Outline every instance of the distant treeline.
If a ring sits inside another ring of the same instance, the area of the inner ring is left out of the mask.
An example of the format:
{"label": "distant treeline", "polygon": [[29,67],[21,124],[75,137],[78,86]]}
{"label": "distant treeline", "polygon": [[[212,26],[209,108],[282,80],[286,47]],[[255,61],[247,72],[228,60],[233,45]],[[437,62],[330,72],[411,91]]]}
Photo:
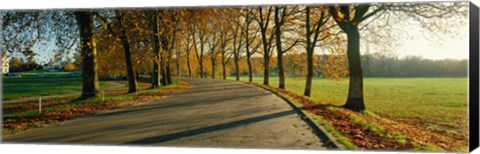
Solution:
{"label": "distant treeline", "polygon": [[371,55],[363,55],[362,62],[364,70],[364,76],[367,77],[466,77],[468,72],[468,59],[461,60],[447,59],[440,60],[436,60],[426,59],[421,57],[415,56],[408,56],[403,58],[399,58],[396,56],[390,56],[370,54]]}
{"label": "distant treeline", "polygon": [[9,72],[24,72],[36,70],[42,69],[42,66],[39,64],[32,58],[26,61],[25,62],[22,58],[14,57],[9,61]]}
{"label": "distant treeline", "polygon": [[[468,59],[460,60],[449,59],[437,60],[433,60],[424,58],[417,56],[410,56],[399,58],[396,56],[377,54],[371,54],[367,55],[363,55],[362,58],[363,71],[364,77],[466,77],[468,70]],[[348,75],[346,56],[342,55],[337,56],[315,55],[314,60],[314,77],[327,77],[331,78],[332,76],[341,77],[347,77]],[[291,54],[284,56],[285,66],[285,74],[288,76],[295,76],[300,77],[305,76],[306,64],[306,54]],[[254,76],[262,76],[263,59],[260,57],[252,57],[252,64],[254,68],[253,72]],[[272,76],[276,76],[278,72],[278,68],[276,66],[276,57],[273,56],[270,67],[270,73]],[[249,75],[246,66],[240,65],[240,73],[244,76]],[[233,69],[234,65],[230,64],[229,69]],[[230,76],[235,76],[234,72],[230,72]],[[240,62],[246,61],[242,59]]]}

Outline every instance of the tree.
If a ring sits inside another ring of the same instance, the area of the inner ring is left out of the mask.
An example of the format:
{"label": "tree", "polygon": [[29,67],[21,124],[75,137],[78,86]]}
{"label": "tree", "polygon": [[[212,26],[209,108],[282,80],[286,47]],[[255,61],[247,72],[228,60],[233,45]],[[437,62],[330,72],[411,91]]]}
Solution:
{"label": "tree", "polygon": [[194,34],[190,31],[193,31],[192,26],[187,26],[188,28],[186,29],[184,34],[182,35],[186,37],[185,39],[184,37],[186,44],[185,42],[186,48],[185,52],[186,54],[186,58],[188,73],[188,77],[192,77],[192,71],[190,61],[190,57],[191,51],[194,45],[191,41],[193,41],[193,37],[192,34]]}
{"label": "tree", "polygon": [[171,75],[171,66],[174,48],[177,37],[177,33],[179,30],[180,19],[182,18],[182,14],[183,14],[182,10],[176,10],[168,9],[166,10],[162,10],[160,18],[161,25],[161,33],[157,34],[160,35],[160,40],[162,47],[163,53],[162,51],[161,57],[164,62],[162,70],[164,71],[164,81],[162,82],[166,82],[166,85],[172,84],[173,82]]}
{"label": "tree", "polygon": [[159,33],[158,26],[159,28],[158,21],[158,10],[152,10],[154,11],[149,11],[145,12],[147,17],[149,20],[150,26],[152,30],[151,36],[153,52],[154,55],[153,62],[152,83],[152,88],[156,88],[160,86],[160,70],[161,66],[160,53],[160,44]]}
{"label": "tree", "polygon": [[[128,11],[124,11],[116,10],[114,12],[110,12],[110,14],[115,14],[114,19],[115,17],[115,22],[112,22],[114,21],[109,22],[106,18],[99,14],[96,15],[103,21],[104,28],[108,30],[113,35],[120,40],[122,46],[124,51],[125,57],[125,67],[126,65],[128,83],[129,87],[128,89],[128,93],[132,93],[137,91],[137,82],[135,77],[135,73],[133,69],[133,67],[131,55],[131,49],[129,39],[127,35],[126,19]],[[116,22],[116,28],[118,28],[120,32],[116,32],[113,27]]]}
{"label": "tree", "polygon": [[225,81],[227,76],[226,66],[231,58],[231,54],[227,54],[227,46],[229,42],[234,38],[228,36],[232,36],[232,26],[233,25],[229,24],[232,20],[234,14],[235,16],[237,12],[237,10],[233,9],[223,9],[222,13],[220,13],[221,20],[220,21],[221,23],[219,29],[220,27],[220,51],[221,57],[222,73],[222,77]]}
{"label": "tree", "polygon": [[329,36],[328,34],[323,36],[319,39],[320,34],[328,29],[329,28],[321,28],[328,22],[329,18],[329,17],[326,12],[326,8],[317,8],[318,10],[314,12],[319,15],[316,19],[315,21],[315,18],[312,24],[311,19],[311,11],[312,7],[310,6],[306,6],[305,11],[306,9],[305,29],[306,27],[306,41],[307,63],[307,75],[305,88],[304,93],[305,96],[309,96],[311,95],[311,91],[312,79],[314,74],[313,70],[314,70],[313,62],[314,50],[316,46],[317,41],[322,40],[323,40]]}
{"label": "tree", "polygon": [[[258,16],[256,16],[255,20],[256,20],[260,28],[262,39],[263,49],[264,69],[264,77],[263,84],[265,85],[269,85],[269,75],[270,59],[272,55],[271,48],[272,50],[272,42],[275,33],[271,32],[271,26],[270,21],[271,13],[273,9],[273,6],[269,6],[265,13],[260,5],[257,9],[257,12]],[[267,36],[269,32],[270,36]]]}
{"label": "tree", "polygon": [[383,7],[380,7],[373,11],[368,14],[367,13],[370,7],[370,4],[355,4],[351,7],[350,5],[335,5],[329,7],[329,11],[332,16],[338,25],[347,35],[348,44],[347,51],[349,67],[349,77],[350,81],[347,101],[344,107],[357,111],[365,110],[363,90],[363,77],[360,53],[360,35],[358,27],[359,24],[366,19],[374,15],[383,9]]}
{"label": "tree", "polygon": [[53,42],[55,48],[64,50],[55,50],[61,52],[68,50],[80,39],[81,52],[80,57],[82,65],[82,93],[81,98],[93,97],[98,96],[99,92],[98,74],[97,70],[95,40],[93,36],[94,31],[93,20],[93,15],[91,11],[37,11],[33,12],[9,11],[3,15],[5,21],[3,25],[2,35],[5,42],[2,46],[6,51],[13,52],[25,52],[29,59],[33,60],[33,56],[35,56],[30,49],[37,44],[43,44],[47,42]]}
{"label": "tree", "polygon": [[220,20],[216,18],[219,16],[218,12],[215,11],[210,17],[209,15],[209,21],[208,25],[210,28],[210,33],[207,43],[209,47],[210,50],[209,55],[210,53],[211,67],[211,78],[214,79],[215,77],[215,71],[216,59],[218,54],[217,49],[218,44],[220,43],[220,39],[218,38],[220,34],[218,34],[223,32],[216,30],[221,26],[218,24],[222,24],[217,20]]}
{"label": "tree", "polygon": [[234,22],[238,22],[237,23],[234,27],[234,32],[232,36],[233,38],[233,44],[232,49],[233,47],[232,54],[234,59],[235,69],[236,81],[239,81],[240,79],[240,74],[239,61],[241,57],[241,53],[240,51],[242,44],[243,43],[242,38],[244,34],[241,30],[240,23],[239,25],[240,19],[241,18],[237,18],[238,20]]}
{"label": "tree", "polygon": [[[253,20],[252,21],[253,10],[247,7],[247,8],[244,9],[245,15],[245,19],[244,24],[245,24],[242,28],[244,29],[245,37],[245,44],[246,56],[248,68],[249,82],[252,82],[253,80],[253,70],[252,66],[251,57],[258,51],[257,49],[259,48],[260,44],[258,41],[255,46],[253,43],[257,39],[257,35],[259,28],[257,27],[253,27],[257,30],[253,33],[253,36],[251,36],[250,29],[250,25]],[[250,47],[252,45],[254,46],[251,50]]]}
{"label": "tree", "polygon": [[72,63],[69,62],[65,64],[64,69],[66,71],[72,71],[76,70],[75,65]]}
{"label": "tree", "polygon": [[287,47],[284,51],[281,45],[285,43],[282,40],[282,26],[285,24],[287,16],[293,14],[295,8],[290,9],[290,12],[287,12],[287,7],[285,6],[275,6],[275,11],[274,16],[275,16],[274,20],[275,22],[275,36],[277,52],[277,62],[279,78],[279,88],[281,89],[285,89],[285,76],[283,62],[283,54],[285,53],[294,47],[298,42],[298,40],[294,40],[296,41],[289,47]]}
{"label": "tree", "polygon": [[10,72],[21,72],[23,71],[23,67],[25,64],[25,63],[22,58],[14,57],[12,57],[9,62],[9,65],[10,69],[9,67]]}
{"label": "tree", "polygon": [[99,88],[98,71],[96,59],[96,43],[93,34],[94,25],[93,24],[93,14],[90,12],[82,11],[74,12],[80,32],[81,53],[82,61],[82,81],[83,81],[81,98],[84,98],[98,96],[99,94]]}
{"label": "tree", "polygon": [[[456,14],[461,14],[466,15],[466,3],[394,3],[392,4],[367,4],[335,5],[329,6],[329,12],[332,16],[340,29],[347,34],[347,52],[349,71],[349,77],[350,81],[347,101],[344,107],[356,111],[366,110],[365,109],[363,90],[363,71],[361,62],[360,47],[360,37],[359,26],[368,19],[371,20],[364,25],[365,26],[374,20],[377,14],[383,14],[379,12],[385,12],[389,11],[406,15],[406,17],[412,17],[416,20],[428,25],[426,20],[436,18],[442,18],[451,17]],[[428,28],[435,28],[426,26]]]}

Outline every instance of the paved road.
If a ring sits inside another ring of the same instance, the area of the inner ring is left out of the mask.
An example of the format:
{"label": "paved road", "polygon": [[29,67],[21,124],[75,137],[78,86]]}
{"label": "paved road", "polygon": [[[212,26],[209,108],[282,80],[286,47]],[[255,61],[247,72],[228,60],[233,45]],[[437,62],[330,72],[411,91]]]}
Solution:
{"label": "paved road", "polygon": [[323,149],[321,141],[313,134],[308,126],[297,115],[284,100],[269,92],[257,87],[239,82],[207,79],[180,78],[192,83],[192,88],[160,100],[156,100],[140,105],[124,109],[83,118],[67,121],[59,125],[36,129],[4,137],[2,142],[46,143],[91,144],[119,144],[175,146],[202,147],[229,147],[244,148]]}

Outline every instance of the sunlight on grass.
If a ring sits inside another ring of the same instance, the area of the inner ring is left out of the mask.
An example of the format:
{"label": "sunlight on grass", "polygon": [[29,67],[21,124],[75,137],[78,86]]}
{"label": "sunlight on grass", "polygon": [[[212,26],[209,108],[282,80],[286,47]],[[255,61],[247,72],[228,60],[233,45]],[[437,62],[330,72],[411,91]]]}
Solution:
{"label": "sunlight on grass", "polygon": [[[365,100],[367,110],[382,117],[385,117],[395,121],[401,121],[431,129],[450,130],[453,128],[459,133],[468,133],[468,123],[468,102],[467,98],[468,82],[467,78],[367,78],[364,80]],[[348,93],[348,79],[343,79],[339,81],[315,78],[312,86],[312,99],[319,102],[337,105],[343,105],[346,101]],[[304,91],[305,82],[305,78],[286,78],[286,90],[302,95]],[[270,77],[270,85],[274,87],[278,87],[278,77]],[[255,77],[253,82],[263,84],[263,77]],[[240,81],[248,81],[248,77],[242,77]],[[232,76],[229,80],[236,80]]]}
{"label": "sunlight on grass", "polygon": [[[3,78],[3,99],[13,99],[21,97],[36,96],[41,96],[46,95],[67,93],[76,92],[81,92],[82,88],[82,81],[81,77],[50,77],[46,78],[30,77],[24,77],[20,78]],[[105,84],[104,82],[100,82],[100,86],[104,86]]]}

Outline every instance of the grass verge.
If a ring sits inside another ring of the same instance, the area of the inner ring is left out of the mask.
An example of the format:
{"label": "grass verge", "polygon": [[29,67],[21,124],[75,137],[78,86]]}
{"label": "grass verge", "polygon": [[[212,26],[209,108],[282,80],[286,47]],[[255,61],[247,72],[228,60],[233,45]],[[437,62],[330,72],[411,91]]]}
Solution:
{"label": "grass verge", "polygon": [[[2,86],[3,86],[3,98],[1,99],[7,100],[25,97],[38,96],[42,96],[56,94],[61,94],[68,93],[77,92],[82,90],[82,81],[81,77],[71,77],[68,76],[64,77],[32,77],[10,78],[4,78]],[[105,85],[105,82],[101,81],[100,84],[101,86]]]}
{"label": "grass verge", "polygon": [[362,113],[356,112],[334,105],[317,102],[298,94],[281,89],[262,85],[255,83],[249,83],[251,84],[269,89],[286,98],[293,102],[299,108],[310,114],[317,122],[323,126],[343,144],[348,148],[352,149],[389,150],[420,151],[435,151],[464,152],[468,151],[463,140],[457,140],[441,134],[429,131],[421,127],[392,121],[381,117],[369,111],[365,111]]}

